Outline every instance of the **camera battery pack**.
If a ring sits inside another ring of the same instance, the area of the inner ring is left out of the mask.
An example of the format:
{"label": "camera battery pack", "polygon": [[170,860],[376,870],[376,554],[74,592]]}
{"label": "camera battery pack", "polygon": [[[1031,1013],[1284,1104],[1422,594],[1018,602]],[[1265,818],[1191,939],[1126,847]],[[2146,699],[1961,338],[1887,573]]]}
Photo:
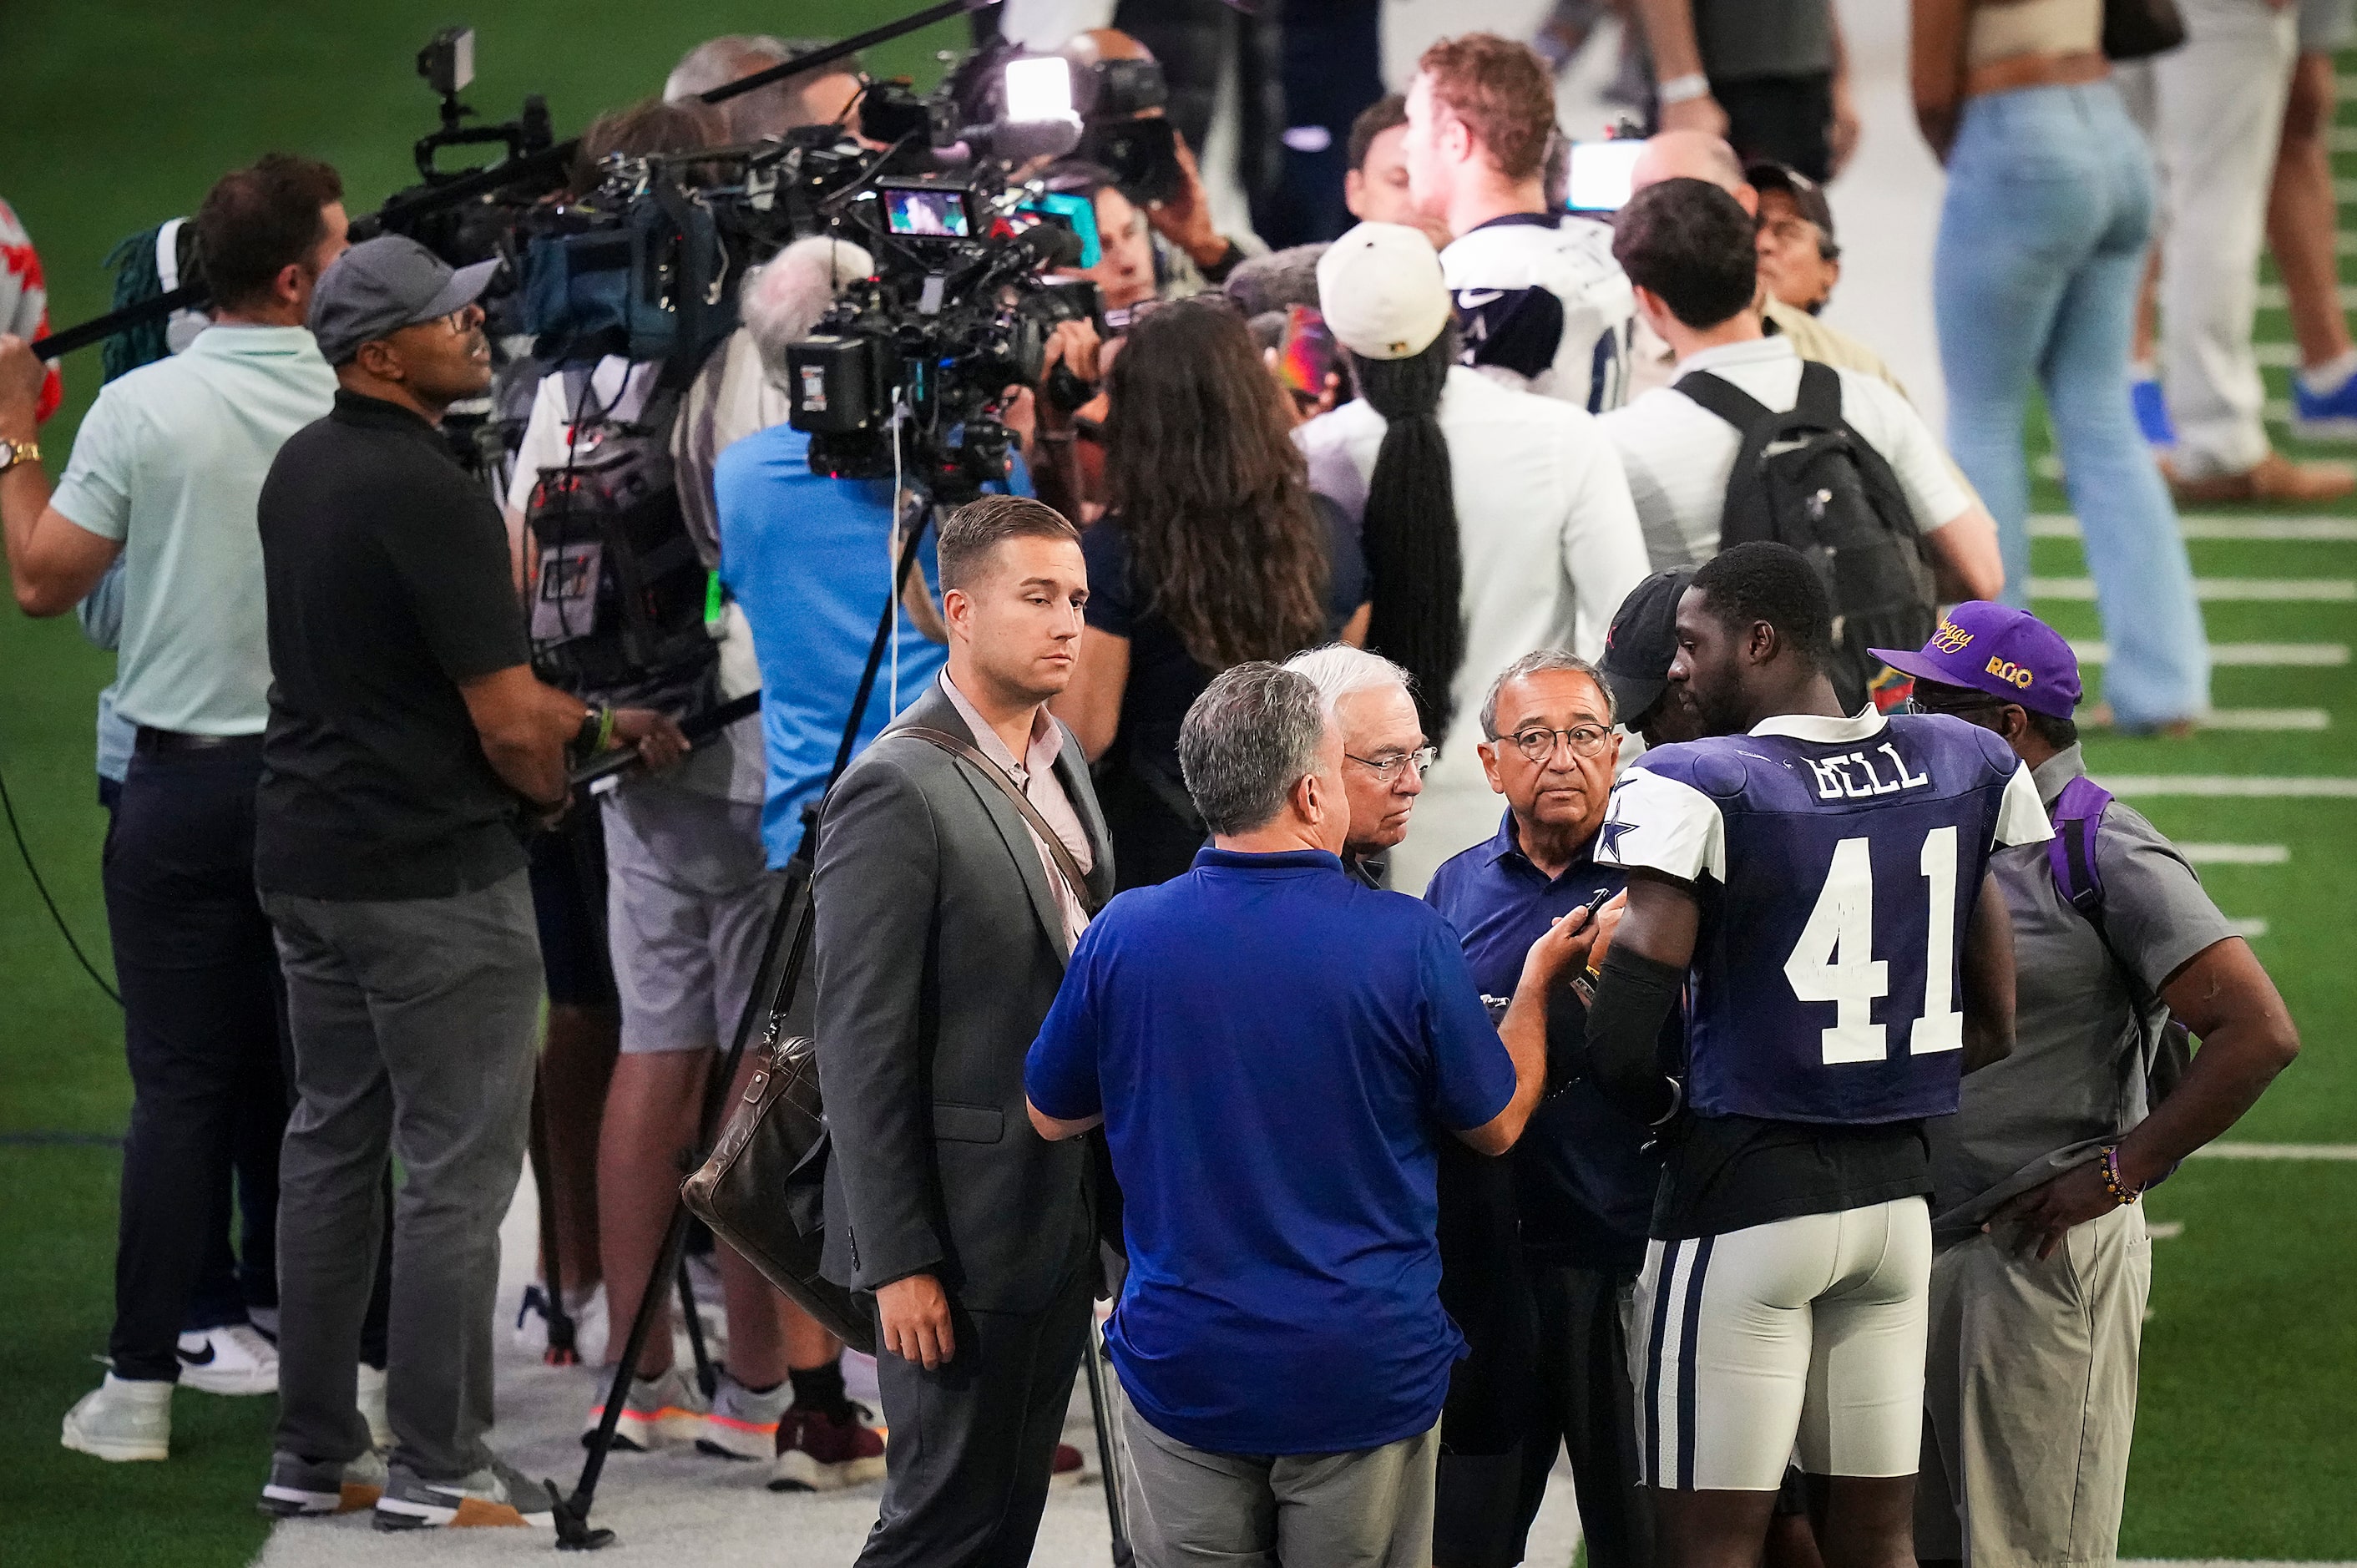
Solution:
{"label": "camera battery pack", "polygon": [[812,336],[788,346],[788,389],[791,402],[789,423],[796,429],[813,434],[854,434],[881,429],[888,423],[892,410],[888,347],[871,337],[856,334]]}

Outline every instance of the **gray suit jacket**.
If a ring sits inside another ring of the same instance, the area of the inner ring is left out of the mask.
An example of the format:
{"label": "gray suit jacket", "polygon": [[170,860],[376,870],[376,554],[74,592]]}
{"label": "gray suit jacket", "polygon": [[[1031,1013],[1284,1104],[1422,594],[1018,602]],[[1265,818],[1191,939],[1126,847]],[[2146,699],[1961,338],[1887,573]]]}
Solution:
{"label": "gray suit jacket", "polygon": [[[1049,1144],[1028,1121],[1023,1079],[1027,1053],[1059,989],[1069,956],[1060,913],[1035,844],[1019,812],[973,765],[896,731],[916,725],[973,738],[950,699],[935,685],[851,765],[832,791],[822,817],[813,882],[817,1059],[834,1150],[826,1183],[825,1275],[848,1288],[868,1291],[916,1273],[934,1273],[958,1305],[983,1311],[1038,1312],[1094,1246],[1088,1154],[1082,1140]],[[1055,769],[1094,848],[1090,891],[1101,902],[1114,886],[1110,842],[1078,740],[1068,732]]]}

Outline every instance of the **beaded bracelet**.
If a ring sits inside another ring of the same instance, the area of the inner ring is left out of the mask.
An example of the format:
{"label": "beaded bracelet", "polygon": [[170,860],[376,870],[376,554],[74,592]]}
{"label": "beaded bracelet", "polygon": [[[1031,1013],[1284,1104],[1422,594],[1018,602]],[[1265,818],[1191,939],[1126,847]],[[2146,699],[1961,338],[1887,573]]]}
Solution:
{"label": "beaded bracelet", "polygon": [[2101,1151],[2101,1174],[2106,1190],[2117,1206],[2124,1207],[2137,1201],[2141,1195],[2140,1189],[2131,1189],[2119,1171],[2117,1145],[2106,1145]]}

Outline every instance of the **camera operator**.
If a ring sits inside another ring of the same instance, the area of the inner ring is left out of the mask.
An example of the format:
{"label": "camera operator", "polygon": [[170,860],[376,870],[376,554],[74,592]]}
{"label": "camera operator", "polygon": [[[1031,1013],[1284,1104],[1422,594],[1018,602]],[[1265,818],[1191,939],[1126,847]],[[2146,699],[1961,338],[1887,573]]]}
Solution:
{"label": "camera operator", "polygon": [[302,324],[317,277],[346,244],[340,179],[328,166],[274,154],[217,182],[196,220],[219,321],[182,354],[123,375],[101,392],[53,494],[40,464],[36,425],[48,370],[16,337],[0,337],[0,518],[16,603],[33,617],[60,616],[89,594],[116,558],[125,561],[116,706],[139,730],[105,852],[104,880],[135,1098],[125,1148],[109,1374],[64,1420],[64,1445],[115,1461],[167,1456],[174,1381],[229,1393],[266,1394],[276,1383],[275,1354],[251,1327],[231,1325],[188,1343],[183,1319],[221,1228],[216,1210],[242,1115],[284,1120],[275,957],[253,885],[253,804],[269,675],[254,501],[279,444],[328,409],[335,383]]}
{"label": "camera operator", "polygon": [[2136,1402],[2138,1359],[2153,1262],[2139,1194],[2236,1122],[2299,1051],[2298,1034],[2273,982],[2171,843],[2087,777],[2072,715],[2083,691],[2075,655],[2061,636],[2027,612],[1986,602],[1957,605],[1921,650],[1889,652],[1924,707],[1997,734],[2018,755],[2056,827],[2055,842],[1996,854],[1991,866],[2010,914],[2018,993],[2014,1053],[1965,1080],[1958,1113],[1928,1124],[1934,1188],[1924,1460],[1916,1493],[1916,1552],[1925,1564],[2103,1563],[2115,1560]]}
{"label": "camera operator", "polygon": [[[1173,124],[1171,139],[1174,166],[1147,176],[1156,191],[1139,190],[1135,197],[1156,238],[1157,291],[1164,297],[1181,297],[1221,284],[1241,261],[1266,248],[1254,235],[1242,242],[1221,231],[1196,155],[1183,133]],[[1060,50],[1078,77],[1111,62],[1156,60],[1151,49],[1129,33],[1106,27],[1074,36]],[[1158,105],[1136,112],[1135,120],[1167,119],[1166,108]]]}
{"label": "camera operator", "polygon": [[[861,64],[855,54],[819,70],[816,73],[786,78],[713,106],[724,120],[726,143],[737,145],[779,136],[789,130],[808,125],[846,125],[864,87]],[[825,39],[781,39],[765,35],[728,35],[691,47],[665,80],[662,96],[666,102],[680,102],[829,46]]]}
{"label": "camera operator", "polygon": [[1130,1272],[1106,1337],[1120,1382],[1130,1540],[1146,1568],[1213,1561],[1412,1564],[1430,1563],[1440,1406],[1463,1341],[1438,1298],[1437,1147],[1453,1139],[1492,1157],[1513,1146],[1538,1101],[1544,1078],[1545,988],[1592,940],[1580,919],[1540,930],[1502,1025],[1492,1026],[1449,925],[1426,905],[1352,881],[1337,857],[1351,832],[1343,733],[1309,678],[1267,663],[1245,663],[1214,679],[1189,711],[1178,746],[1188,785],[1214,837],[1185,877],[1123,896],[1091,928],[1030,1052],[1025,1077],[1032,1127],[1060,1141],[1103,1124],[1123,1187]]}
{"label": "camera operator", "polygon": [[1530,47],[1477,32],[1437,42],[1425,51],[1406,96],[1407,128],[1404,144],[1413,199],[1426,217],[1443,222],[1454,237],[1440,256],[1461,320],[1464,361],[1514,385],[1602,413],[1624,402],[1634,309],[1630,285],[1611,254],[1609,227],[1567,214],[1546,198],[1545,164],[1555,133],[1553,78]]}
{"label": "camera operator", "polygon": [[[1045,706],[1068,681],[1089,589],[1078,533],[1059,513],[1028,498],[983,496],[942,523],[939,554],[951,649],[947,669],[844,775],[826,801],[813,886],[817,1060],[834,1149],[825,1182],[825,1274],[875,1302],[878,1380],[891,1437],[881,1514],[859,1558],[863,1566],[1022,1563],[1029,1559],[1082,1352],[1096,1279],[1094,1197],[1085,1152],[1044,1144],[1024,1122],[1023,1056],[1056,995],[1072,945],[1113,886],[1113,854],[1079,746]],[[966,749],[961,756],[916,736],[929,730]]]}
{"label": "camera operator", "polygon": [[[258,792],[253,870],[285,964],[298,1101],[282,1155],[280,1417],[263,1507],[281,1514],[335,1511],[348,1485],[379,1487],[377,1524],[392,1530],[446,1525],[460,1517],[546,1521],[547,1496],[496,1458],[484,1441],[492,1415],[490,1331],[500,1258],[496,1229],[517,1184],[524,1145],[541,974],[519,825],[565,810],[567,753],[632,744],[655,766],[684,754],[677,726],[649,710],[597,710],[534,680],[496,510],[452,458],[436,427],[450,403],[484,392],[492,374],[477,298],[497,263],[453,272],[414,240],[387,235],[355,248],[319,278],[308,320],[339,384],[331,413],[287,440],[264,485],[256,510],[269,602],[270,714]],[[387,1470],[354,1406],[353,1370],[383,1214],[378,1192],[389,1152],[407,1171],[394,1206],[388,1402],[397,1441]]]}
{"label": "camera operator", "polygon": [[[629,1322],[630,1303],[617,1304],[608,1285],[634,1293],[637,1281],[606,1281],[598,1183],[602,1113],[621,1042],[620,1004],[605,911],[611,884],[600,813],[580,811],[529,842],[529,868],[549,1004],[539,1074],[550,1181],[538,1198],[550,1213],[565,1283],[564,1307],[575,1320],[577,1349],[592,1362],[619,1352],[610,1326]],[[503,410],[528,409],[510,471],[506,516],[521,583],[531,592],[539,557],[527,520],[541,476],[594,457],[611,435],[628,435],[643,418],[661,363],[608,355],[586,369],[521,359],[501,368],[496,396]],[[587,129],[568,182],[568,199],[577,201],[598,191],[608,155],[647,156],[694,151],[716,145],[726,135],[720,110],[694,102],[673,103],[650,99],[598,116]],[[550,1308],[544,1282],[528,1285],[517,1318],[519,1341],[536,1349],[544,1343],[548,1325],[531,1320]],[[734,735],[723,734],[698,757],[698,778],[723,778]],[[634,1443],[641,1435],[632,1424],[623,1437]],[[682,510],[693,512],[681,483]]]}

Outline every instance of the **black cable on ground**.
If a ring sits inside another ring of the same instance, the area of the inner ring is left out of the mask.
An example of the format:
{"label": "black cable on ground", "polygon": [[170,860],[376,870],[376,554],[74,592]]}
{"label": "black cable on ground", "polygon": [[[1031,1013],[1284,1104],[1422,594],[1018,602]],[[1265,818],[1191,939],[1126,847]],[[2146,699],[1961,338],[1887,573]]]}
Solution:
{"label": "black cable on ground", "polygon": [[119,1008],[123,1004],[120,994],[97,970],[83,950],[46,886],[31,854],[5,781],[5,775],[0,775],[0,806],[5,811],[9,829],[28,875],[57,928],[81,966],[92,981]]}

